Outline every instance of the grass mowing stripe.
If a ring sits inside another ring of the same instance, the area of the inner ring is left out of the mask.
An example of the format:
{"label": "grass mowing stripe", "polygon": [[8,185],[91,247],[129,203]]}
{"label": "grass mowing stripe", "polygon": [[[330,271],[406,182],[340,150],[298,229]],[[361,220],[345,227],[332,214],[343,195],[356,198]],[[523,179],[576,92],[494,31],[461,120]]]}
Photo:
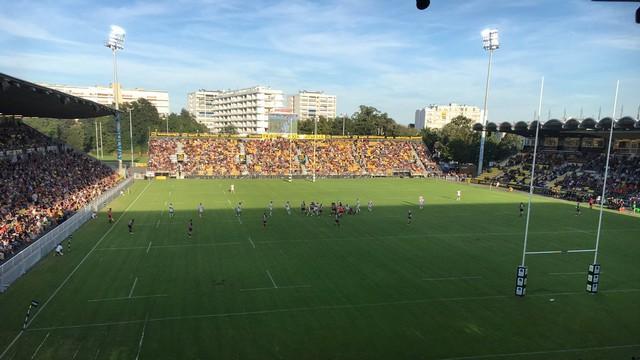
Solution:
{"label": "grass mowing stripe", "polygon": [[89,251],[81,260],[71,272],[67,276],[40,308],[33,316],[27,324],[27,329],[31,323],[35,320],[40,313],[42,313],[48,304],[57,294],[62,288],[76,272],[80,267],[106,237],[116,226],[124,216],[127,212],[147,190],[151,183],[150,181],[146,186],[141,192],[134,200],[125,210],[122,214],[114,223],[103,235]]}
{"label": "grass mowing stripe", "polygon": [[537,355],[558,353],[579,352],[583,351],[604,350],[608,350],[630,348],[640,347],[640,344],[630,344],[626,345],[616,345],[596,347],[576,348],[541,351],[529,352],[507,353],[496,354],[482,355],[472,356],[454,357],[435,359],[438,360],[465,360],[482,359],[504,357],[522,356]]}
{"label": "grass mowing stripe", "polygon": [[[154,322],[184,320],[194,319],[217,318],[271,314],[282,313],[306,311],[329,310],[387,306],[394,305],[417,304],[435,302],[471,301],[513,298],[515,295],[488,295],[484,296],[433,298],[370,303],[331,305],[327,305],[307,307],[285,308],[238,312],[207,314],[162,317],[139,320],[129,320],[97,323],[46,327],[27,329],[27,331],[48,331],[64,329],[87,328],[119,325],[138,324],[146,322],[144,321]],[[576,295],[586,296],[584,291],[576,292],[563,292],[540,294],[528,294],[527,297],[571,296]],[[640,292],[640,288],[631,288],[627,289],[601,290],[600,293],[621,293]],[[264,288],[267,289],[275,289],[273,288]]]}

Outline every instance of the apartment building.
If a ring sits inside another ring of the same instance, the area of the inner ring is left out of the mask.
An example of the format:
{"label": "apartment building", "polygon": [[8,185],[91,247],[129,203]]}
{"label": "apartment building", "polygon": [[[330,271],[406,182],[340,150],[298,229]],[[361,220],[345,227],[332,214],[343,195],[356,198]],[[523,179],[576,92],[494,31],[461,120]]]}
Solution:
{"label": "apartment building", "polygon": [[327,118],[336,118],[336,95],[328,95],[321,91],[311,91],[303,90],[289,98],[289,105],[298,116],[301,119],[317,119],[321,116]]}
{"label": "apartment building", "polygon": [[225,127],[234,126],[240,134],[259,134],[267,132],[269,127],[269,113],[276,109],[283,107],[284,96],[282,91],[263,86],[257,86],[249,88],[233,90],[221,90],[211,91],[202,89],[188,94],[187,108],[190,113],[195,116],[196,120],[208,127],[211,132],[221,132]]}
{"label": "apartment building", "polygon": [[415,111],[415,128],[419,130],[427,128],[436,129],[442,129],[446,124],[450,123],[452,119],[458,116],[464,116],[471,119],[475,123],[481,121],[481,117],[482,111],[477,106],[463,105],[452,103],[445,105],[437,105],[433,104]]}
{"label": "apartment building", "polygon": [[[39,85],[45,86],[62,92],[88,100],[93,101],[106,106],[111,106],[115,103],[113,86],[78,86],[68,85],[48,84],[40,83]],[[157,110],[161,116],[167,116],[170,112],[169,95],[167,91],[151,90],[147,90],[139,88],[129,89],[123,89],[119,87],[119,102],[120,104],[133,102],[141,98],[148,100]]]}

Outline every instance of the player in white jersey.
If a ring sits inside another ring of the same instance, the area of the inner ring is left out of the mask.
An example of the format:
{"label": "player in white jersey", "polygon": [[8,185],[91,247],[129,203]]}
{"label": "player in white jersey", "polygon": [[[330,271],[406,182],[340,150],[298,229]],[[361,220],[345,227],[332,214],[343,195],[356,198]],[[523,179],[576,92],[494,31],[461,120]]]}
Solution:
{"label": "player in white jersey", "polygon": [[174,217],[174,208],[172,204],[173,203],[169,203],[169,210],[168,208],[170,218]]}
{"label": "player in white jersey", "polygon": [[461,199],[461,190],[457,190],[456,195],[456,201],[460,201]]}
{"label": "player in white jersey", "polygon": [[356,198],[355,214],[359,214],[360,212],[360,202],[359,197],[357,200]]}
{"label": "player in white jersey", "polygon": [[229,190],[230,193],[235,193],[235,188],[234,184],[231,184]]}
{"label": "player in white jersey", "polygon": [[419,197],[419,208],[422,209],[424,208],[424,203],[425,201],[423,196],[421,194]]}
{"label": "player in white jersey", "polygon": [[239,217],[241,216],[242,209],[242,205],[240,201],[235,208],[236,214],[236,216]]}
{"label": "player in white jersey", "polygon": [[374,205],[372,200],[369,200],[368,205],[368,210],[370,213],[373,209],[373,205]]}
{"label": "player in white jersey", "polygon": [[202,218],[204,213],[204,208],[201,202],[198,207],[198,213],[200,218]]}
{"label": "player in white jersey", "polygon": [[273,207],[273,203],[271,200],[268,205],[269,215],[269,217],[272,217]]}
{"label": "player in white jersey", "polygon": [[285,205],[285,209],[288,215],[291,215],[291,207],[289,201],[286,201]]}

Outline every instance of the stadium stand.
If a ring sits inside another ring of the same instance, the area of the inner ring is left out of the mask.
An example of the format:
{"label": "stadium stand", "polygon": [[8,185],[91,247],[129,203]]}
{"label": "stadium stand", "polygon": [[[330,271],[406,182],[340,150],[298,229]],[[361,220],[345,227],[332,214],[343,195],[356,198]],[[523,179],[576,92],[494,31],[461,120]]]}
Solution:
{"label": "stadium stand", "polygon": [[[606,159],[606,155],[599,153],[575,151],[566,152],[544,151],[537,156],[536,173],[533,185],[551,195],[573,200],[577,198],[584,199],[597,196],[602,190],[602,186]],[[628,205],[639,202],[640,196],[640,154],[612,153],[607,191],[611,198],[622,201]],[[502,174],[487,178],[491,181],[514,186],[528,186],[530,179],[532,156],[532,152],[522,152],[512,157],[498,167]]]}
{"label": "stadium stand", "polygon": [[0,262],[6,260],[18,251],[31,243],[47,231],[66,220],[69,216],[116,183],[118,178],[114,171],[100,162],[76,151],[42,134],[18,120],[0,117]]}
{"label": "stadium stand", "polygon": [[315,141],[315,158],[314,154],[314,139],[298,138],[291,141],[283,137],[250,138],[215,136],[190,137],[177,134],[153,134],[149,142],[149,153],[148,170],[153,172],[173,175],[180,171],[186,176],[274,176],[299,175],[311,175],[315,169],[317,176],[392,176],[397,175],[434,176],[442,173],[419,138],[388,139],[383,137],[373,138],[326,137]]}

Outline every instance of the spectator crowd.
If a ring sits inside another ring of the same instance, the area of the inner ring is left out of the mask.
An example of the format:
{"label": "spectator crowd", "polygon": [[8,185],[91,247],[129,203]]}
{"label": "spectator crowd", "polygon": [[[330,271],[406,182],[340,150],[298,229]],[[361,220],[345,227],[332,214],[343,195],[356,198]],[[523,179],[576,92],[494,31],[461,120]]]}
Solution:
{"label": "spectator crowd", "polygon": [[[424,176],[440,173],[440,169],[433,160],[422,142],[400,139],[389,139],[345,138],[316,140],[304,139],[289,140],[285,138],[262,139],[222,138],[158,138],[150,139],[148,167],[150,171],[175,173],[179,170],[187,176],[235,176],[239,175],[260,176],[309,175],[315,170],[317,176],[389,176],[399,173]],[[181,164],[177,161],[178,148],[182,149],[184,160]]]}
{"label": "spectator crowd", "polygon": [[[586,200],[597,197],[602,191],[606,155],[598,152],[580,151],[543,151],[537,155],[534,186],[539,189],[546,190],[556,196],[574,200]],[[606,192],[611,203],[625,204],[631,207],[640,197],[640,155],[634,154],[613,152],[610,161]],[[500,183],[505,185],[528,186],[530,181],[531,167],[533,157],[531,152],[524,152],[514,155],[498,167],[502,173],[488,179],[494,183]]]}
{"label": "spectator crowd", "polygon": [[[77,210],[83,207],[100,194],[114,185],[118,179],[114,171],[97,160],[60,145],[26,125],[12,120],[6,121],[0,119],[0,126],[5,133],[0,136],[0,177],[0,262],[12,255],[35,240],[49,229],[64,221]],[[21,150],[17,155],[13,150]]]}

